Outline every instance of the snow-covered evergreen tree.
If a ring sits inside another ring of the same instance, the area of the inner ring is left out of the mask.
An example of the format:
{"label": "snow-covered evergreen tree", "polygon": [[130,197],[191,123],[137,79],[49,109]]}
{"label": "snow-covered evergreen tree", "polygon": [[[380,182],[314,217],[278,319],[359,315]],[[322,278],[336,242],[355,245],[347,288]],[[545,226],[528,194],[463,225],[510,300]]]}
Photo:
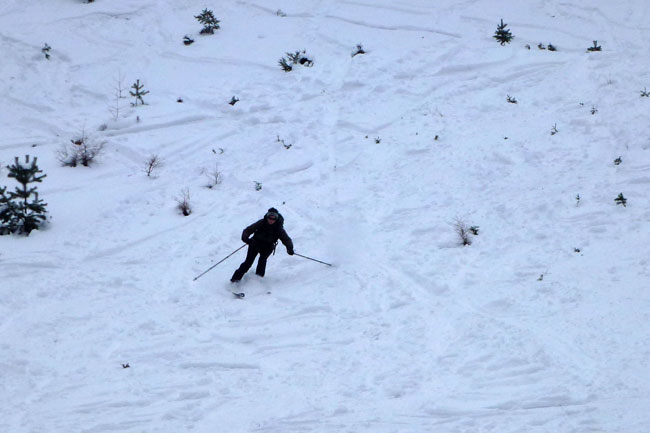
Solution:
{"label": "snow-covered evergreen tree", "polygon": [[200,33],[203,34],[213,34],[215,30],[220,28],[219,23],[220,22],[214,15],[212,11],[206,8],[200,14],[194,17],[204,26]]}
{"label": "snow-covered evergreen tree", "polygon": [[25,162],[21,163],[17,156],[14,164],[7,167],[9,171],[8,177],[16,180],[19,184],[13,192],[6,192],[6,187],[0,190],[0,234],[15,233],[23,233],[28,234],[32,231],[39,228],[42,222],[46,220],[46,204],[39,198],[35,186],[31,186],[32,183],[40,183],[46,175],[38,175],[43,172],[37,167],[37,157],[30,161],[30,157],[26,154]]}
{"label": "snow-covered evergreen tree", "polygon": [[502,45],[505,45],[505,43],[510,43],[514,37],[511,33],[510,30],[506,29],[507,25],[503,22],[503,18],[497,28],[493,37]]}
{"label": "snow-covered evergreen tree", "polygon": [[130,87],[135,90],[129,92],[131,96],[135,98],[135,102],[130,104],[133,106],[137,106],[139,101],[141,105],[145,105],[145,103],[143,99],[143,96],[147,95],[149,93],[148,89],[147,91],[143,90],[144,86],[144,85],[140,83],[139,79],[135,80],[137,81]]}

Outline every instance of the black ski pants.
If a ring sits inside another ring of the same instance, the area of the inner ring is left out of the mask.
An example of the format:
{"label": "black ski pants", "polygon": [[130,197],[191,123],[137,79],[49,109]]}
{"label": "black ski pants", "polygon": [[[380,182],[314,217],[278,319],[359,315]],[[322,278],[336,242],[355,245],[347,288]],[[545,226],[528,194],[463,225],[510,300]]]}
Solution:
{"label": "black ski pants", "polygon": [[256,274],[263,277],[265,275],[266,261],[273,251],[273,245],[259,245],[254,243],[249,245],[246,258],[246,259],[234,273],[230,281],[240,281],[244,275],[252,266],[259,253],[259,257],[256,269]]}

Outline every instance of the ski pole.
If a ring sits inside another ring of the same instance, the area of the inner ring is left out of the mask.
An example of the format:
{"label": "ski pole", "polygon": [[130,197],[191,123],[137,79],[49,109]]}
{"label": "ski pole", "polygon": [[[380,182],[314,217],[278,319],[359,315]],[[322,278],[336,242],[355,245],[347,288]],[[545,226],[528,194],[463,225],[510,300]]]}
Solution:
{"label": "ski pole", "polygon": [[295,255],[298,256],[303,257],[303,258],[311,260],[328,266],[332,266],[332,264],[321,261],[316,259],[299,254],[294,252]]}
{"label": "ski pole", "polygon": [[193,281],[195,281],[202,276],[227,259],[230,257],[238,251],[245,247],[248,244],[245,244],[240,247],[218,262],[199,275],[194,278]]}

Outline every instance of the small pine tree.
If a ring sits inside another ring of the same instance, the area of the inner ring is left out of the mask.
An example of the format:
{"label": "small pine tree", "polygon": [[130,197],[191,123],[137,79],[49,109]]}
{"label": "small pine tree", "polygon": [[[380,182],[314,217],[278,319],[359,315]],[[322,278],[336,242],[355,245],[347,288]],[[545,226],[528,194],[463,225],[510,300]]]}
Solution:
{"label": "small pine tree", "polygon": [[627,200],[624,196],[623,193],[621,193],[613,200],[615,201],[617,205],[623,205],[623,207],[626,207]]}
{"label": "small pine tree", "polygon": [[219,23],[220,21],[216,19],[212,11],[206,8],[200,14],[194,17],[204,26],[200,33],[201,34],[213,34],[215,30],[220,28]]}
{"label": "small pine tree", "polygon": [[284,72],[288,72],[292,71],[293,67],[291,65],[285,57],[283,57],[279,59],[278,63]]}
{"label": "small pine tree", "polygon": [[510,41],[515,37],[511,34],[510,30],[506,29],[507,25],[503,21],[503,19],[501,19],[500,25],[498,25],[497,29],[494,36],[493,36],[502,46],[506,44],[512,42]]}
{"label": "small pine tree", "polygon": [[30,163],[30,158],[26,154],[24,164],[20,163],[18,157],[15,158],[15,163],[7,167],[9,171],[8,178],[14,178],[20,185],[12,192],[6,193],[6,187],[0,189],[0,234],[15,233],[21,233],[28,234],[39,227],[42,222],[46,220],[46,203],[39,199],[36,188],[29,185],[36,182],[40,183],[46,175],[37,175],[42,172],[36,164],[38,158],[34,158]]}
{"label": "small pine tree", "polygon": [[135,92],[131,91],[129,92],[131,96],[135,98],[135,102],[130,104],[133,106],[137,106],[139,100],[141,105],[145,105],[145,103],[142,97],[148,94],[150,92],[148,91],[143,91],[144,84],[140,84],[139,79],[130,87],[135,90]]}
{"label": "small pine tree", "polygon": [[9,226],[13,213],[13,203],[11,202],[6,194],[6,187],[0,187],[0,234],[4,234],[5,228]]}

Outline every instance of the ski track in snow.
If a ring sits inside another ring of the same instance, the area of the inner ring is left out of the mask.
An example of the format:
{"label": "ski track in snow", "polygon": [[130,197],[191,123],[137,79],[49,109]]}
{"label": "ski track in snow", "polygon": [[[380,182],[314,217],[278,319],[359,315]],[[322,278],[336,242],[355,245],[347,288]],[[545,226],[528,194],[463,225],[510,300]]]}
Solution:
{"label": "ski track in snow", "polygon": [[[2,431],[151,432],[155,431],[238,432],[540,432],[643,431],[648,421],[648,300],[641,290],[647,278],[648,167],[644,101],[632,100],[643,68],[634,57],[645,40],[647,9],[633,13],[640,2],[590,7],[555,1],[511,6],[507,21],[520,32],[511,47],[496,47],[490,36],[502,10],[487,2],[410,2],[313,1],[281,5],[285,18],[263,3],[238,1],[214,7],[224,26],[211,37],[199,37],[193,17],[202,6],[193,1],[146,3],[137,8],[118,0],[112,3],[49,5],[37,13],[37,36],[20,27],[36,9],[13,0],[0,6],[1,40],[8,49],[0,104],[10,132],[0,143],[0,162],[7,163],[16,154],[36,152],[49,176],[39,189],[51,202],[52,226],[27,238],[0,238],[3,293],[0,303]],[[245,255],[241,252],[195,282],[191,279],[239,246],[241,230],[274,204],[281,209],[298,252],[335,262],[333,269],[286,254],[280,244],[263,280],[250,271],[241,284],[246,299],[232,300],[228,278]],[[107,145],[102,160],[92,169],[57,167],[55,149],[83,127]],[[110,119],[111,89],[119,69],[153,89],[145,107],[131,108],[126,99],[119,120]],[[283,52],[305,48],[316,64],[284,75],[275,64]],[[481,226],[472,246],[459,248],[453,226],[456,219]],[[173,207],[182,188],[190,188],[194,213],[182,219]],[[616,47],[605,60],[583,53],[594,37]],[[144,160],[157,153],[166,163],[152,179],[141,173]],[[206,174],[216,166],[224,173],[222,185],[208,190]],[[37,56],[46,36],[54,49],[49,63]],[[625,210],[612,201],[623,189],[631,202]],[[560,46],[557,54],[535,48],[539,40]],[[353,46],[361,41],[369,53],[352,57]],[[191,47],[179,43],[185,33],[197,38]],[[624,165],[616,167],[610,161],[624,154]],[[506,104],[506,95],[516,96],[519,104]],[[233,95],[241,98],[235,106],[226,104]]]}

